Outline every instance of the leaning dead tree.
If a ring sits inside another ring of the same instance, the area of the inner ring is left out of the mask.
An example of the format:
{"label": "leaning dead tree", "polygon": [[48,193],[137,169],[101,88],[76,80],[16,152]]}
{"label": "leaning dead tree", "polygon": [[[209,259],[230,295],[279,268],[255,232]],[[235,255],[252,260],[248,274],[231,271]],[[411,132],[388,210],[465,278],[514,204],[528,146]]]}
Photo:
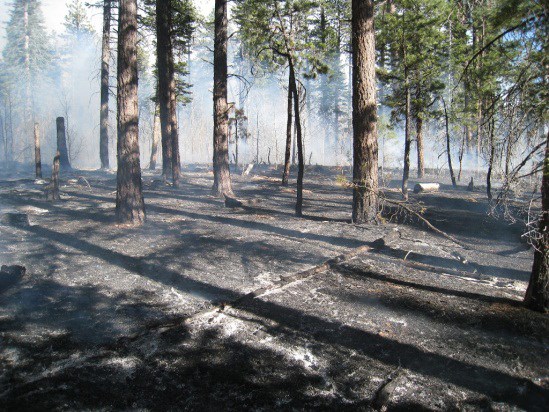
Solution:
{"label": "leaning dead tree", "polygon": [[378,212],[378,154],[377,131],[377,115],[375,61],[374,4],[372,0],[353,0],[352,4],[353,52],[353,103],[353,146],[354,150],[353,183],[353,222],[358,223],[376,221]]}
{"label": "leaning dead tree", "polygon": [[120,224],[139,225],[145,221],[145,208],[142,190],[139,143],[138,138],[139,131],[138,118],[138,87],[137,48],[137,0],[120,0],[119,11],[118,40],[118,72],[117,76],[118,88],[117,102],[118,122],[118,133],[117,156],[118,161],[116,207],[116,214],[117,220]]}

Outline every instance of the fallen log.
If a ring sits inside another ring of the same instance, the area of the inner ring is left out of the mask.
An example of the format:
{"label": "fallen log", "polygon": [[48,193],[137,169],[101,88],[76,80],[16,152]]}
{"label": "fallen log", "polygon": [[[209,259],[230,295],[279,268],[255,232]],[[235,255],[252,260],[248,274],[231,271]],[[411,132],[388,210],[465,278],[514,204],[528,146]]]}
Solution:
{"label": "fallen log", "polygon": [[225,207],[230,208],[244,208],[257,205],[262,202],[261,201],[260,199],[240,200],[229,196],[228,195],[224,195],[225,199]]}
{"label": "fallen log", "polygon": [[423,193],[438,192],[440,189],[440,184],[436,183],[419,183],[415,185],[414,189],[414,193]]}

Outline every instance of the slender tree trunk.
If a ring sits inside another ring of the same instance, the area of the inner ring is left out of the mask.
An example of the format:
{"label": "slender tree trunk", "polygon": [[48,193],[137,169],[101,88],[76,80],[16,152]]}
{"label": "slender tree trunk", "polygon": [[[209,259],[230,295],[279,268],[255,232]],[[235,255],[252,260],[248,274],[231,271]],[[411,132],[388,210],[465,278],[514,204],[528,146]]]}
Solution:
{"label": "slender tree trunk", "polygon": [[452,164],[451,151],[450,137],[449,128],[449,118],[446,103],[444,97],[442,100],[443,102],[445,121],[446,144],[447,157],[448,161],[448,165],[451,179],[453,187],[456,188],[457,184]]}
{"label": "slender tree trunk", "polygon": [[156,169],[158,153],[158,145],[161,139],[161,128],[158,101],[155,105],[154,119],[153,132],[153,136],[151,149],[150,164],[149,169],[154,170]]}
{"label": "slender tree trunk", "polygon": [[404,163],[402,185],[402,194],[404,199],[408,200],[408,182],[410,170],[410,162],[411,140],[411,95],[408,76],[406,68],[405,70],[405,80],[406,84],[405,89],[406,96],[405,111],[405,138],[404,159]]}
{"label": "slender tree trunk", "polygon": [[377,129],[377,107],[376,90],[375,57],[374,4],[373,0],[352,0],[352,7],[353,90],[353,147],[354,151],[353,160],[353,223],[364,223],[377,221],[378,207],[378,152]]}
{"label": "slender tree trunk", "polygon": [[215,29],[214,52],[214,129],[213,142],[214,154],[213,158],[214,182],[212,192],[215,196],[232,195],[232,186],[229,166],[228,119],[229,106],[227,100],[227,80],[228,76],[227,57],[228,33],[227,0],[215,0]]}
{"label": "slender tree trunk", "polygon": [[525,297],[525,305],[530,309],[545,313],[549,312],[549,133],[547,139],[542,180],[542,214],[540,219],[538,232],[539,236],[534,254],[534,261],[530,280]]}
{"label": "slender tree trunk", "polygon": [[137,226],[142,224],[145,220],[145,206],[142,189],[139,146],[138,105],[138,80],[137,57],[137,0],[119,0],[118,50],[118,91],[117,102],[118,122],[117,157],[118,161],[117,182],[116,211],[117,221],[121,224]]}
{"label": "slender tree trunk", "polygon": [[289,178],[291,165],[290,162],[292,139],[292,128],[293,116],[292,112],[293,96],[291,82],[291,76],[289,75],[288,93],[287,106],[287,122],[286,137],[285,158],[284,169],[282,179],[282,185],[287,187]]}
{"label": "slender tree trunk", "polygon": [[489,135],[490,137],[489,141],[490,147],[490,151],[489,164],[487,174],[487,196],[489,200],[492,200],[491,179],[493,169],[495,154],[495,143],[494,139],[495,131],[495,118],[492,116],[490,123]]}
{"label": "slender tree trunk", "polygon": [[60,154],[60,165],[62,169],[70,170],[71,168],[68,153],[66,134],[65,121],[64,117],[59,117],[56,119],[57,133],[57,149]]}
{"label": "slender tree trunk", "polygon": [[104,0],[103,13],[103,25],[102,48],[101,78],[100,105],[100,155],[101,169],[107,169],[110,167],[109,156],[109,134],[108,130],[109,122],[109,83],[110,61],[110,40],[111,18],[111,4],[112,0]]}
{"label": "slender tree trunk", "polygon": [[37,179],[41,179],[42,177],[41,153],[41,146],[40,137],[39,124],[35,122],[34,127],[34,137],[35,159],[35,174]]}
{"label": "slender tree trunk", "polygon": [[302,130],[300,112],[300,101],[294,67],[293,61],[290,57],[289,59],[290,81],[293,94],[293,98],[296,130],[297,136],[296,141],[297,145],[298,163],[297,190],[297,198],[295,210],[296,216],[302,217],[303,197],[304,160]]}
{"label": "slender tree trunk", "polygon": [[423,178],[425,174],[424,157],[424,153],[423,130],[423,120],[419,114],[416,118],[416,130],[417,152],[417,160],[418,174],[418,178]]}
{"label": "slender tree trunk", "polygon": [[235,169],[236,173],[238,173],[239,167],[239,158],[238,145],[239,135],[238,120],[236,120],[235,125]]}

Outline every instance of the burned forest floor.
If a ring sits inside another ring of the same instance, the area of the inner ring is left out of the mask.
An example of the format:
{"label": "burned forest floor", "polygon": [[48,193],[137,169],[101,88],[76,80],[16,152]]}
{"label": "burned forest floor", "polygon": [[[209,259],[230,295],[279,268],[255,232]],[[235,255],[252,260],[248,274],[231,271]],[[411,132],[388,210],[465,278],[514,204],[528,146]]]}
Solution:
{"label": "burned forest floor", "polygon": [[[0,264],[25,266],[25,275],[0,277],[0,410],[313,410],[547,410],[549,405],[549,317],[522,308],[534,252],[521,238],[525,227],[489,217],[486,194],[443,185],[439,193],[410,195],[431,223],[459,241],[459,245],[433,232],[415,218],[400,213],[373,227],[349,224],[352,194],[334,168],[310,167],[306,172],[304,218],[294,217],[295,180],[286,188],[279,185],[280,171],[265,167],[246,176],[233,174],[236,197],[261,200],[246,208],[225,208],[223,200],[211,196],[212,173],[204,166],[184,169],[180,189],[164,185],[157,173],[145,171],[143,180],[148,222],[141,228],[118,227],[114,222],[115,173],[79,170],[61,176],[61,201],[52,204],[44,198],[44,182],[28,179],[32,172],[0,172]],[[384,190],[387,196],[398,200],[395,183]]]}

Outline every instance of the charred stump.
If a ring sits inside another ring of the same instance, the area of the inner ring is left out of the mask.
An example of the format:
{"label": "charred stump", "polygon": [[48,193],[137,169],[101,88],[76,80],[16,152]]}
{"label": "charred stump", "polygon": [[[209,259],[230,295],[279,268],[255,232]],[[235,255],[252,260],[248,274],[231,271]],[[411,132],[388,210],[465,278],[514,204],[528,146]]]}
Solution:
{"label": "charred stump", "polygon": [[60,200],[59,185],[60,160],[60,155],[59,151],[57,151],[53,161],[52,170],[52,176],[50,184],[46,188],[46,196],[48,200],[52,201],[56,201]]}
{"label": "charred stump", "polygon": [[41,146],[40,137],[39,124],[35,122],[34,127],[34,137],[35,159],[35,174],[37,179],[41,179],[42,177],[41,153]]}
{"label": "charred stump", "polygon": [[71,168],[70,162],[68,154],[68,149],[66,136],[65,121],[64,117],[59,117],[56,119],[57,133],[57,148],[60,158],[60,167],[66,170],[70,170]]}

